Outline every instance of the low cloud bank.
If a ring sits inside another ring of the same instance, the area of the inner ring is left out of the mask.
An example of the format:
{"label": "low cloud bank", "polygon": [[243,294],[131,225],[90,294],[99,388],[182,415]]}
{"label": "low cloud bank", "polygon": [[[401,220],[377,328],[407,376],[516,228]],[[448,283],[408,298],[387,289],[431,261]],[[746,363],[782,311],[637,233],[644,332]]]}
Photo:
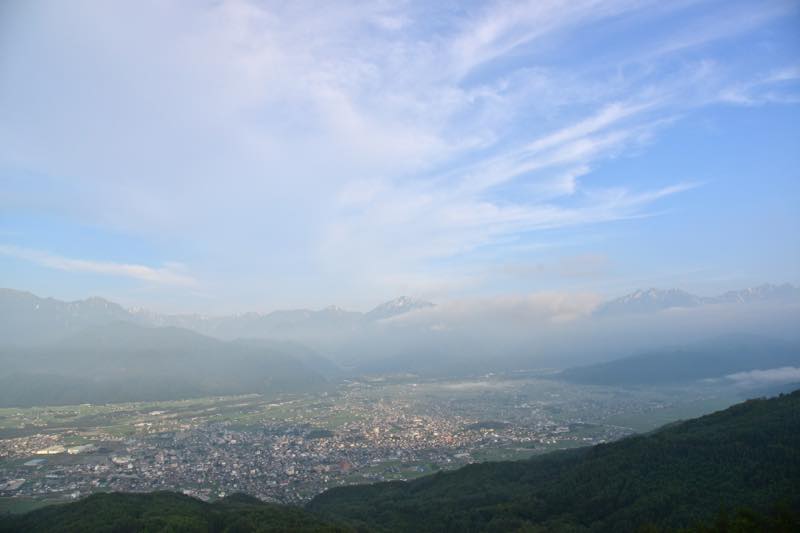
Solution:
{"label": "low cloud bank", "polygon": [[601,295],[590,293],[538,293],[521,296],[506,296],[445,302],[434,307],[418,310],[381,321],[380,327],[368,333],[371,354],[378,354],[390,347],[396,348],[397,357],[413,357],[415,352],[437,349],[438,353],[453,349],[458,352],[450,356],[475,360],[512,358],[516,366],[535,367],[564,367],[620,358],[655,349],[673,346],[677,347],[715,337],[735,333],[744,333],[797,341],[796,325],[800,319],[800,305],[773,302],[717,304],[686,308],[671,308],[656,312],[630,314],[622,316],[604,316],[594,313],[602,303]]}
{"label": "low cloud bank", "polygon": [[462,329],[491,324],[503,331],[516,328],[528,328],[572,321],[590,315],[602,301],[601,295],[590,293],[538,293],[520,296],[505,296],[452,301],[428,308],[398,316],[386,321],[387,325],[398,326],[423,326],[427,325],[433,329],[446,330]]}
{"label": "low cloud bank", "polygon": [[726,379],[732,381],[738,385],[750,387],[769,385],[778,385],[790,383],[800,382],[800,368],[796,367],[783,367],[763,370],[756,370],[731,374],[725,376]]}

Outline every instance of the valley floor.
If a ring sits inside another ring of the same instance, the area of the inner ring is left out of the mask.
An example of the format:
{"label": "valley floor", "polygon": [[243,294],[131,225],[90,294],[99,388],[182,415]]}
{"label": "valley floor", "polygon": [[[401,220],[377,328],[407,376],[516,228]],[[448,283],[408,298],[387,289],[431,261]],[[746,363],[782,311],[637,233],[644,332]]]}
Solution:
{"label": "valley floor", "polygon": [[0,409],[0,510],[24,511],[43,503],[69,501],[93,492],[175,490],[210,501],[238,491],[269,501],[298,504],[329,488],[343,485],[407,479],[476,462],[525,458],[546,451],[606,442],[680,418],[687,418],[722,408],[738,400],[734,391],[721,389],[639,390],[568,385],[536,375],[484,376],[469,380],[426,380],[380,378],[344,382],[335,392],[267,397],[256,395],[163,402]]}

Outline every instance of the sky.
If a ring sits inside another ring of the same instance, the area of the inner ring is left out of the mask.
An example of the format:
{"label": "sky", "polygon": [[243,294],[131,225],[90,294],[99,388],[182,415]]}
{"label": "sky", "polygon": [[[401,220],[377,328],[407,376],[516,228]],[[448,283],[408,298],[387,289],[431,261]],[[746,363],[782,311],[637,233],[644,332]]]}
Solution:
{"label": "sky", "polygon": [[800,3],[791,1],[603,1],[421,2],[117,1],[7,1],[0,3],[0,285],[69,300],[99,295],[127,305],[171,312],[222,313],[331,305],[363,310],[402,294],[439,302],[462,298],[503,298],[547,292],[614,296],[642,287],[678,287],[705,295],[767,282],[800,284]]}

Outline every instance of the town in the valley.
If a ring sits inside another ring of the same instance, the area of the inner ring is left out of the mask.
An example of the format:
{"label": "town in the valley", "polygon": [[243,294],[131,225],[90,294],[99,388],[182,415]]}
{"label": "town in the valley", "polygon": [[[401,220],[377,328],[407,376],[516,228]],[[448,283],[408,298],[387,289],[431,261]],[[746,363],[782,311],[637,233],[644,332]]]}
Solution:
{"label": "town in the valley", "polygon": [[298,504],[331,487],[347,484],[409,479],[479,461],[523,459],[541,452],[611,441],[645,429],[643,421],[675,419],[725,405],[733,400],[711,394],[616,390],[575,386],[536,377],[485,376],[467,381],[414,381],[411,377],[350,380],[329,391],[272,397],[255,395],[162,402],[16,408],[0,408],[0,500],[7,509],[23,502],[28,505],[74,499],[97,491],[132,491],[175,490],[204,499],[214,499],[240,491],[268,501]]}

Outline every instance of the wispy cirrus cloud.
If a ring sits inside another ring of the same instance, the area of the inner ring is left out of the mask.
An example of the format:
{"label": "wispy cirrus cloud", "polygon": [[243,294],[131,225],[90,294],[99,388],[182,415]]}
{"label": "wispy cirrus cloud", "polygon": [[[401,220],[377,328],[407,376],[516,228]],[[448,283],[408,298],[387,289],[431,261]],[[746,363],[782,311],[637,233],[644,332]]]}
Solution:
{"label": "wispy cirrus cloud", "polygon": [[488,4],[465,22],[463,31],[455,36],[450,43],[450,48],[455,59],[455,76],[463,76],[476,68],[511,53],[514,49],[540,39],[599,20],[643,9],[656,3],[631,0],[615,0],[604,2],[598,2],[591,0],[578,0],[566,4],[558,1],[549,1],[495,2]]}
{"label": "wispy cirrus cloud", "polygon": [[764,105],[770,103],[800,103],[800,88],[797,87],[797,83],[800,79],[800,66],[793,65],[765,73],[757,78],[746,82],[737,83],[722,89],[719,95],[721,101],[733,104],[748,106]]}
{"label": "wispy cirrus cloud", "polygon": [[34,263],[45,267],[64,271],[89,273],[130,278],[157,284],[190,286],[196,284],[196,280],[184,272],[182,266],[174,263],[167,264],[161,267],[152,267],[138,264],[120,263],[69,258],[43,251],[10,245],[0,245],[0,254]]}
{"label": "wispy cirrus cloud", "polygon": [[[15,5],[2,24],[5,53],[0,59],[0,167],[29,169],[36,176],[53,176],[52,183],[28,183],[0,196],[0,208],[55,211],[118,235],[144,240],[185,244],[205,272],[225,271],[215,290],[281,299],[293,292],[309,294],[315,306],[356,293],[375,298],[487,283],[479,255],[484,247],[507,249],[511,261],[532,233],[558,229],[580,229],[664,212],[660,204],[698,187],[705,177],[670,173],[643,166],[634,174],[596,178],[606,164],[644,151],[682,117],[712,105],[787,101],[793,89],[776,90],[797,77],[778,57],[761,74],[709,46],[762,28],[797,9],[791,2],[665,3],[646,0],[489,2],[464,6],[424,2],[335,3],[330,5],[224,0],[208,4],[151,2],[141,5],[86,2]],[[186,275],[176,268],[127,265],[39,256],[38,262],[62,269],[125,276],[150,282],[179,283]],[[265,286],[263,294],[254,295],[252,285]]]}

